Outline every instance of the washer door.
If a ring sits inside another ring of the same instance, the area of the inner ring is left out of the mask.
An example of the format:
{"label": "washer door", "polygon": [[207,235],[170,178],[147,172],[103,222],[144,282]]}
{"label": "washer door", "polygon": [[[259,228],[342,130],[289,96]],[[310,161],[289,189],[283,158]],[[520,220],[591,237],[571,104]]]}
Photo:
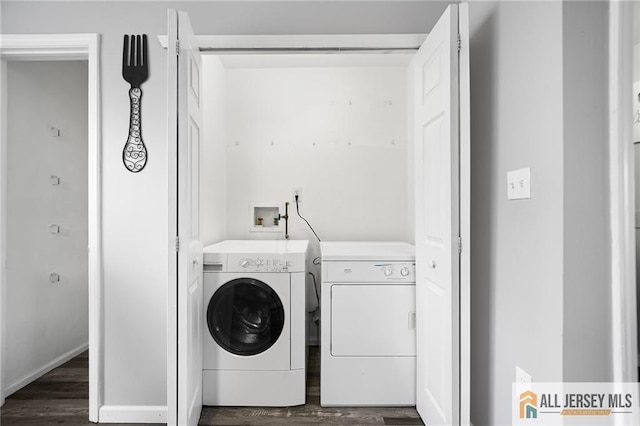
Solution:
{"label": "washer door", "polygon": [[259,354],[270,348],[278,339],[282,332],[285,322],[285,314],[283,305],[277,293],[268,285],[261,281],[250,278],[239,278],[228,282],[220,287],[212,296],[207,309],[207,323],[211,335],[218,345],[227,351],[236,355],[247,356]]}

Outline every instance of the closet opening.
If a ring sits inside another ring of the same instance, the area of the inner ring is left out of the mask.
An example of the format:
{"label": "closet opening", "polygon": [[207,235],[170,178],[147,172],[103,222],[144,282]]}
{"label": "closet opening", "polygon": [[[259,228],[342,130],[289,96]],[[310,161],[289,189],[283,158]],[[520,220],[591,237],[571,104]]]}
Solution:
{"label": "closet opening", "polygon": [[[326,240],[393,240],[413,242],[413,145],[410,119],[409,64],[414,52],[407,50],[393,52],[319,53],[281,52],[237,53],[203,51],[202,78],[202,104],[203,124],[200,157],[200,220],[201,238],[204,246],[226,239],[284,239],[281,227],[257,226],[251,206],[260,205],[275,206],[283,215],[285,202],[290,202],[289,238],[310,240],[307,268],[320,286],[320,265],[312,260],[319,258],[319,244],[309,227],[297,216],[293,188],[303,188],[298,208],[312,223],[315,230]],[[312,278],[307,278],[307,344],[319,345],[317,300]]]}

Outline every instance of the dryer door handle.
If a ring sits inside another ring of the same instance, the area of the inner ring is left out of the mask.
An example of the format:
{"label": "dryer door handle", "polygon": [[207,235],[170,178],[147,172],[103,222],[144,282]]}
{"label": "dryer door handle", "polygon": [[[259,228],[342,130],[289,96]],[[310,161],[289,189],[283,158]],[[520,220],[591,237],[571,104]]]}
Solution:
{"label": "dryer door handle", "polygon": [[408,329],[411,330],[415,330],[416,326],[416,312],[411,311],[411,312],[408,313]]}

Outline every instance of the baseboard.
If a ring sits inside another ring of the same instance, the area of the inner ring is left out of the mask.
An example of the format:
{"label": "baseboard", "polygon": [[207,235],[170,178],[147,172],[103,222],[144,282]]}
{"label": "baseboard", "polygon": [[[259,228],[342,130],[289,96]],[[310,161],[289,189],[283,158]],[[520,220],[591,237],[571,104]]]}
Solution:
{"label": "baseboard", "polygon": [[125,406],[105,405],[100,407],[99,412],[99,423],[167,423],[167,406]]}
{"label": "baseboard", "polygon": [[5,388],[4,393],[5,398],[29,384],[36,380],[47,373],[65,363],[88,349],[88,343],[84,343],[78,347],[58,357],[50,362],[10,384]]}

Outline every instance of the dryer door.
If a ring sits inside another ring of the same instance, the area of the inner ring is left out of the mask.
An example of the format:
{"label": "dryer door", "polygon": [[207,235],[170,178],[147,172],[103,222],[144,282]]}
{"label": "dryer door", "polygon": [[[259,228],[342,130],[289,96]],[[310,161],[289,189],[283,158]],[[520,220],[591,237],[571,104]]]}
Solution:
{"label": "dryer door", "polygon": [[220,347],[233,354],[243,356],[257,355],[269,349],[279,338],[285,325],[285,313],[282,301],[274,289],[260,280],[249,278],[239,278],[228,282],[219,288],[212,296],[207,311],[207,322],[210,334]]}

